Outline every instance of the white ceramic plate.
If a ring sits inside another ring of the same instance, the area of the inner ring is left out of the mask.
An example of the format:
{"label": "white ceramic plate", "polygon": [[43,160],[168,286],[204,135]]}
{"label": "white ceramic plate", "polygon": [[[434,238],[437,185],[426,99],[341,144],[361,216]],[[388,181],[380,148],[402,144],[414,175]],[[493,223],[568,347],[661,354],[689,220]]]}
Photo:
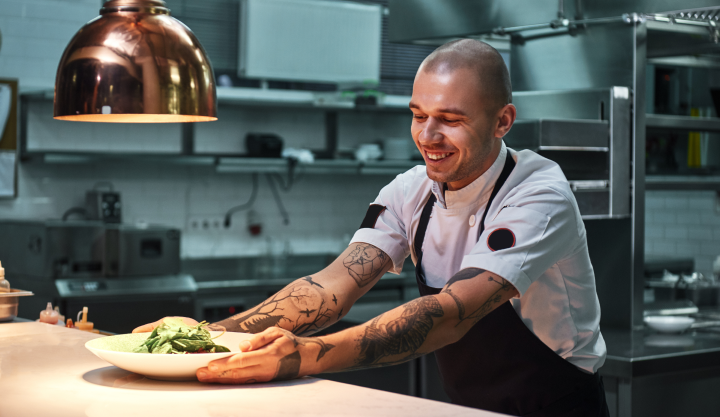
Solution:
{"label": "white ceramic plate", "polygon": [[[151,333],[125,334],[99,338],[88,341],[85,345],[95,355],[117,367],[135,373],[140,374],[153,379],[179,381],[196,380],[196,370],[207,366],[210,361],[223,358],[239,352],[239,342],[252,338],[253,334],[228,332],[213,340],[218,344],[229,348],[232,352],[193,354],[164,354],[132,353],[132,349],[139,346]],[[211,334],[214,338],[222,333],[212,331]]]}
{"label": "white ceramic plate", "polygon": [[674,333],[683,331],[690,327],[695,321],[695,319],[687,316],[647,316],[644,320],[649,327],[660,332],[669,333]]}

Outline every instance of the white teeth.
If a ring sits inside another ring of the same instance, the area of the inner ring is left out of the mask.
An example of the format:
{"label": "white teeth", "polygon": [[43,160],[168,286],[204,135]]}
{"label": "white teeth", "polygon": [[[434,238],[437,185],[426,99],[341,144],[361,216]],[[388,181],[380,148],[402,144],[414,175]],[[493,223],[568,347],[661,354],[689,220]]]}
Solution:
{"label": "white teeth", "polygon": [[439,160],[444,158],[448,156],[449,154],[450,153],[438,154],[431,154],[429,153],[427,154],[428,158],[429,158],[433,160]]}

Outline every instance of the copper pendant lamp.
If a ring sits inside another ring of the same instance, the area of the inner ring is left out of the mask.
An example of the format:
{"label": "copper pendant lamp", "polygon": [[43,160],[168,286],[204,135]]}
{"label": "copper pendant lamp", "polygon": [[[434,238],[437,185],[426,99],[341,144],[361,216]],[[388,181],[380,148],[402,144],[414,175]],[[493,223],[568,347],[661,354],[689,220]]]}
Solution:
{"label": "copper pendant lamp", "polygon": [[96,122],[141,123],[199,122],[217,120],[215,81],[211,65],[200,43],[188,28],[170,15],[163,0],[112,0],[104,3],[99,16],[82,27],[68,45],[58,66],[54,99],[54,119]]}

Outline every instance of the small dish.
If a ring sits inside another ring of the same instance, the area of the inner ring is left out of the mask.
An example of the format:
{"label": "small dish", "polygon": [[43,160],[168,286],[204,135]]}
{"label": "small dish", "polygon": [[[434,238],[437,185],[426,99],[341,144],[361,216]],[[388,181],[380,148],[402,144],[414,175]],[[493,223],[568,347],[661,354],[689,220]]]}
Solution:
{"label": "small dish", "polygon": [[216,338],[215,343],[229,348],[232,352],[191,354],[163,354],[133,353],[132,350],[146,340],[150,333],[124,334],[99,338],[88,341],[85,345],[87,349],[102,359],[122,369],[145,376],[152,379],[175,381],[185,381],[196,380],[196,370],[205,367],[212,361],[236,354],[240,352],[239,345],[241,341],[249,339],[254,335],[246,333],[226,333],[211,331],[211,336]]}
{"label": "small dish", "polygon": [[660,332],[667,333],[674,333],[681,332],[689,328],[695,321],[695,319],[687,316],[647,316],[644,320],[649,327]]}

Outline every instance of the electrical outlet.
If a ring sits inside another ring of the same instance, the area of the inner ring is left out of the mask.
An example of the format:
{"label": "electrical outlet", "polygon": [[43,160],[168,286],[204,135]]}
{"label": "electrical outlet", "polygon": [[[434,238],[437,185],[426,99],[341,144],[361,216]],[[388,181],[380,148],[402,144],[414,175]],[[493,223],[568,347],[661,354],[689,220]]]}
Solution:
{"label": "electrical outlet", "polygon": [[201,232],[206,231],[215,231],[224,230],[224,218],[220,216],[193,216],[188,219],[188,230],[193,231],[197,231]]}

